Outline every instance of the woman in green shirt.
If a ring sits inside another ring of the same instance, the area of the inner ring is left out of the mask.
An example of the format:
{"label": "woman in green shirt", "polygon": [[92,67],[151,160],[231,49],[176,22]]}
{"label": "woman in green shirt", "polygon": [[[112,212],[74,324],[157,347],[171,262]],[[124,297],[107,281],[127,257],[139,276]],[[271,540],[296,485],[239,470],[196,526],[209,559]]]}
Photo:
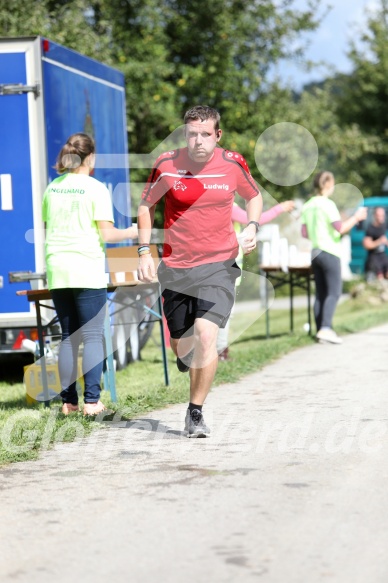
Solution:
{"label": "woman in green shirt", "polygon": [[314,313],[317,331],[316,339],[337,344],[343,343],[332,328],[332,321],[338,300],[342,291],[341,264],[340,258],[341,252],[341,236],[349,231],[360,221],[365,219],[367,211],[364,207],[358,209],[354,215],[342,222],[337,206],[329,197],[333,194],[335,186],[334,176],[331,172],[325,171],[316,175],[314,179],[314,186],[316,194],[305,203],[302,210],[302,235],[312,241],[312,268],[314,273],[316,293],[314,307]]}
{"label": "woman in green shirt", "polygon": [[58,363],[61,382],[62,412],[66,414],[79,410],[76,387],[78,351],[80,342],[83,341],[84,409],[84,415],[95,415],[106,409],[99,399],[101,388],[100,383],[104,358],[103,333],[107,294],[106,289],[107,283],[105,269],[105,243],[113,243],[137,237],[137,226],[124,229],[115,229],[110,193],[102,183],[90,176],[95,160],[95,143],[88,134],[78,133],[70,136],[58,155],[56,168],[60,176],[48,185],[43,198],[43,218],[46,228],[46,261],[48,285],[61,326],[62,334]]}

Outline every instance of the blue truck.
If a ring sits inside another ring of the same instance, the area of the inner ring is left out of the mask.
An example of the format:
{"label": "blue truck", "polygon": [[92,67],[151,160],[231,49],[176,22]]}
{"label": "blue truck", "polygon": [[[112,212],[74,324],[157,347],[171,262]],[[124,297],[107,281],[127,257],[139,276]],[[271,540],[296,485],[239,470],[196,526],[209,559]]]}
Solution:
{"label": "blue truck", "polygon": [[[0,227],[1,239],[0,262],[0,356],[24,352],[21,342],[23,338],[36,339],[36,319],[33,304],[16,294],[18,289],[26,289],[26,280],[38,289],[45,287],[44,235],[41,214],[42,195],[48,183],[56,177],[54,167],[57,154],[69,135],[80,130],[93,136],[96,142],[97,162],[94,177],[105,183],[111,192],[116,226],[123,229],[131,224],[127,138],[124,77],[121,72],[44,38],[36,37],[0,39],[0,116],[2,129],[0,143]],[[127,365],[128,345],[115,346],[119,368]],[[129,342],[130,331],[121,329],[116,324],[113,336]],[[46,323],[52,319],[52,312],[44,315]],[[148,335],[143,324],[139,329]],[[133,346],[133,351],[137,352],[140,346]],[[98,156],[105,161],[99,165]]]}

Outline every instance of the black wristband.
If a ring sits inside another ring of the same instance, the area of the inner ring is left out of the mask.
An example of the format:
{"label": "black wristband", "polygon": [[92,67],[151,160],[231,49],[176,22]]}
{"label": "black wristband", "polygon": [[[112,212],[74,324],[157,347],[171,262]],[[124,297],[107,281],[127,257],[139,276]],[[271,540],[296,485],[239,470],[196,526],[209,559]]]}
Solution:
{"label": "black wristband", "polygon": [[258,222],[254,221],[249,221],[247,226],[249,226],[251,224],[255,225],[256,231],[256,233],[258,233],[260,226]]}

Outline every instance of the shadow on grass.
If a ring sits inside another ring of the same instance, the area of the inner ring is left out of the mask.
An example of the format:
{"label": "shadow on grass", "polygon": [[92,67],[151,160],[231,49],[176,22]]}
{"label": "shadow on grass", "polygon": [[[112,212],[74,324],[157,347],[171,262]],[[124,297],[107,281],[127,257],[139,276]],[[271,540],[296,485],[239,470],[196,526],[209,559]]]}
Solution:
{"label": "shadow on grass", "polygon": [[20,398],[10,400],[2,401],[0,399],[0,408],[3,409],[24,408],[33,409],[33,407],[27,405],[26,397],[25,396],[21,396]]}

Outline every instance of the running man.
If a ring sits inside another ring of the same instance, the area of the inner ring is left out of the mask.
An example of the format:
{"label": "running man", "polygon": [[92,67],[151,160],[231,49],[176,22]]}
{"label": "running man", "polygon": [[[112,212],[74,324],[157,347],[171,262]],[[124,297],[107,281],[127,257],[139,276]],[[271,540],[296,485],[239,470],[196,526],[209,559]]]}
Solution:
{"label": "running man", "polygon": [[235,282],[241,272],[235,261],[239,249],[231,218],[235,192],[245,199],[249,223],[244,230],[244,253],[249,254],[256,248],[256,239],[262,207],[262,197],[245,160],[240,154],[217,147],[223,133],[219,127],[220,115],[215,109],[200,105],[187,111],[184,117],[186,147],[162,154],[156,161],[143,192],[138,214],[139,240],[139,259],[138,276],[140,281],[149,282],[156,276],[154,263],[149,251],[149,246],[156,204],[165,197],[164,222],[165,235],[162,260],[158,268],[158,275],[164,300],[164,310],[171,337],[171,346],[177,358],[178,369],[182,372],[190,371],[190,400],[186,415],[185,430],[188,437],[206,437],[211,433],[204,420],[202,408],[215,376],[218,360],[216,345],[219,328],[225,327],[235,300]]}

